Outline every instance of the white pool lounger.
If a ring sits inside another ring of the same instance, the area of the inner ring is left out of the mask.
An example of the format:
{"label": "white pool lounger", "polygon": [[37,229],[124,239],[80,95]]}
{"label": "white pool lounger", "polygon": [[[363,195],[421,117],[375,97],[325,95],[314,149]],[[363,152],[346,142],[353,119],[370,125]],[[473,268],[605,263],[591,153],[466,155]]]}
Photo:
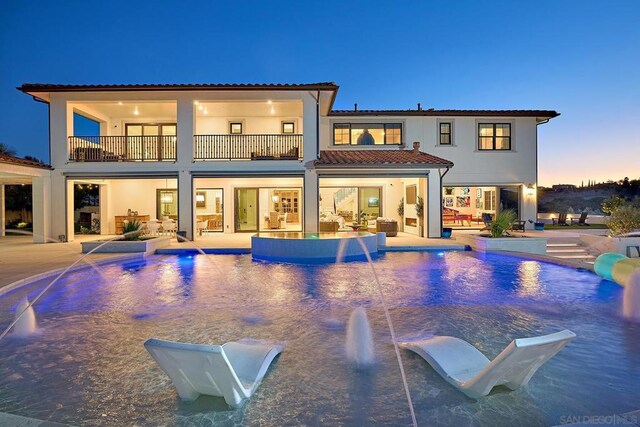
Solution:
{"label": "white pool lounger", "polygon": [[230,342],[223,345],[204,345],[174,342],[155,339],[149,339],[143,344],[161,368],[171,379],[181,399],[191,401],[196,399],[202,394],[223,397],[230,406],[237,407],[252,395],[260,383],[273,359],[284,350],[285,344],[244,340],[240,342]]}
{"label": "white pool lounger", "polygon": [[493,361],[489,361],[482,353],[473,346],[465,341],[458,338],[447,336],[436,336],[428,339],[410,340],[399,343],[400,347],[413,351],[426,360],[444,379],[469,397],[476,399],[489,394],[494,386],[504,385],[513,390],[527,384],[538,368],[560,351],[563,347],[576,337],[574,333],[568,330],[563,331],[539,337],[516,339],[509,344]]}

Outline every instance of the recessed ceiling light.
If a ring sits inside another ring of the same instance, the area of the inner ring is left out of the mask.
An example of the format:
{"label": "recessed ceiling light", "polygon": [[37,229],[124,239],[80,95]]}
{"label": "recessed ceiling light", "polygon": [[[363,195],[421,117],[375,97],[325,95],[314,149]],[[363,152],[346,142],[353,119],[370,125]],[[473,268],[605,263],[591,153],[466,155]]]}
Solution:
{"label": "recessed ceiling light", "polygon": [[268,99],[267,104],[272,104],[272,102],[273,101],[269,100]]}

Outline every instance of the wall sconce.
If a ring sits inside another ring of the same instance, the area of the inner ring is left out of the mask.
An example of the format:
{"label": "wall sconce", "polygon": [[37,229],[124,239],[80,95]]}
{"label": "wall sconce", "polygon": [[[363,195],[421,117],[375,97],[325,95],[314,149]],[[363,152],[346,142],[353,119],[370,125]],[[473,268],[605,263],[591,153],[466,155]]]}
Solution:
{"label": "wall sconce", "polygon": [[528,184],[526,188],[526,194],[529,196],[534,196],[535,194],[535,187],[533,183],[529,184]]}
{"label": "wall sconce", "polygon": [[203,194],[196,194],[196,202],[205,202],[205,195]]}
{"label": "wall sconce", "polygon": [[272,198],[273,203],[278,203],[279,201],[279,196],[277,195],[273,195]]}

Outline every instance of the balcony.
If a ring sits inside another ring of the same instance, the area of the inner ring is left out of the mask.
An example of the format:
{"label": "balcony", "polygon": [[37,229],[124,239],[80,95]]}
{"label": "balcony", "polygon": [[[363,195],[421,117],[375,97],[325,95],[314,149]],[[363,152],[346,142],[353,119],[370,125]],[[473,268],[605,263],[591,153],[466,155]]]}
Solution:
{"label": "balcony", "polygon": [[238,135],[221,134],[217,135],[194,135],[194,160],[302,160],[303,134],[248,134]]}
{"label": "balcony", "polygon": [[85,136],[79,137],[73,136],[69,137],[69,160],[75,162],[114,162],[177,161],[177,136]]}

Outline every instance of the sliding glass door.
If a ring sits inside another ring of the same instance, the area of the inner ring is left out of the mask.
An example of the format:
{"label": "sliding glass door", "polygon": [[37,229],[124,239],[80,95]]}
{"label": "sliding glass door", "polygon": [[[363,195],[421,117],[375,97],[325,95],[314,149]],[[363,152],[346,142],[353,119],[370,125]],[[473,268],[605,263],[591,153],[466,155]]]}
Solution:
{"label": "sliding glass door", "polygon": [[259,222],[258,221],[258,200],[259,192],[258,188],[235,188],[235,232],[247,232],[258,231]]}

